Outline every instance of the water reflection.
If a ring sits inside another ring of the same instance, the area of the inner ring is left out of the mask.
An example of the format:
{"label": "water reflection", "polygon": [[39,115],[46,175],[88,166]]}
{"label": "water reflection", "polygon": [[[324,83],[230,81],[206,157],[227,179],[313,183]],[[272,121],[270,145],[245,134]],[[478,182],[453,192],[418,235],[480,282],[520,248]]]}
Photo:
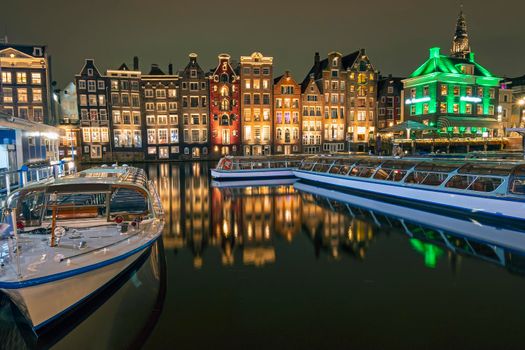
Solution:
{"label": "water reflection", "polygon": [[[272,182],[270,186],[258,186],[249,183],[241,184],[215,183],[210,187],[208,163],[187,164],[153,164],[148,166],[149,175],[157,184],[164,206],[170,215],[164,238],[167,247],[192,251],[193,266],[198,269],[207,263],[204,252],[209,249],[220,253],[220,263],[224,266],[242,265],[260,267],[275,263],[279,258],[278,241],[292,244],[301,235],[309,239],[315,258],[325,256],[335,261],[345,258],[363,260],[378,238],[394,234],[407,236],[406,244],[417,254],[422,256],[421,262],[428,268],[434,268],[442,261],[447,261],[452,271],[457,269],[463,256],[471,256],[507,267],[513,271],[523,271],[521,254],[525,249],[525,240],[519,238],[524,233],[480,224],[475,221],[448,218],[435,214],[351,196],[343,198],[341,194],[299,182],[295,184]],[[438,221],[438,227],[431,226]]]}

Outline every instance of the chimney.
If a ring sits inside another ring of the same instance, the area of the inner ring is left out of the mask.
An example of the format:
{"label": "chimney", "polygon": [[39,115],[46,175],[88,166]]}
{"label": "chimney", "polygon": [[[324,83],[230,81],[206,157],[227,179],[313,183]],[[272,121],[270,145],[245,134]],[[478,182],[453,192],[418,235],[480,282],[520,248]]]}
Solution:
{"label": "chimney", "polygon": [[320,57],[319,52],[315,52],[314,59],[314,65],[317,66],[318,66],[320,61]]}
{"label": "chimney", "polygon": [[168,73],[169,75],[173,75],[173,64],[171,63],[169,63],[168,68]]}
{"label": "chimney", "polygon": [[134,56],[133,59],[133,69],[134,71],[138,71],[139,69],[139,58],[136,56]]}

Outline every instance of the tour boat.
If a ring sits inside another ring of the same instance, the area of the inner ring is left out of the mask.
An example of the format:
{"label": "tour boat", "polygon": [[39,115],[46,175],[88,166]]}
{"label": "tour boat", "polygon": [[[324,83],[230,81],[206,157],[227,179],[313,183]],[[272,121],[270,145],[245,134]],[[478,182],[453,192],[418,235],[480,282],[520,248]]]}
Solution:
{"label": "tour boat", "polygon": [[500,162],[459,160],[403,159],[372,157],[365,158],[312,156],[303,160],[300,166],[292,172],[300,179],[333,186],[338,189],[345,189],[391,197],[399,200],[446,208],[456,211],[467,212],[471,214],[525,220],[525,162]]}
{"label": "tour boat", "polygon": [[47,328],[63,314],[69,313],[121,275],[145,254],[149,254],[151,247],[161,234],[164,224],[164,216],[158,195],[152,183],[147,180],[143,170],[125,166],[102,166],[50,181],[29,186],[12,193],[8,198],[3,212],[2,239],[0,243],[0,289],[7,294],[31,323],[35,333]]}
{"label": "tour boat", "polygon": [[211,177],[218,180],[231,180],[248,179],[252,180],[273,178],[287,178],[294,177],[293,170],[299,166],[304,156],[298,155],[293,156],[277,156],[255,157],[241,157],[227,156],[220,159],[215,169],[211,169]]}

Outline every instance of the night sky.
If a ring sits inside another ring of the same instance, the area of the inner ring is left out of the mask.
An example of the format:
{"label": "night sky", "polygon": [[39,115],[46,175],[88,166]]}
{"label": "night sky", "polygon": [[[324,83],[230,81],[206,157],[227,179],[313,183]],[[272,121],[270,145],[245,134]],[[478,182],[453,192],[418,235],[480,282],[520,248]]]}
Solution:
{"label": "night sky", "polygon": [[323,58],[330,50],[346,54],[364,46],[376,68],[383,74],[408,75],[427,59],[429,46],[438,46],[448,53],[450,47],[460,3],[464,4],[472,47],[479,62],[498,75],[511,77],[525,74],[525,49],[522,23],[525,1],[519,0],[492,1],[458,0],[429,1],[389,0],[318,0],[267,0],[263,1],[233,0],[218,1],[172,0],[2,0],[0,15],[0,35],[7,33],[10,43],[47,44],[53,59],[54,78],[60,87],[66,85],[82,67],[85,58],[94,58],[99,69],[117,68],[124,60],[130,66],[134,55],[139,56],[141,70],[147,74],[151,63],[157,63],[167,72],[167,63],[172,62],[177,71],[185,66],[190,52],[198,52],[200,65],[206,70],[217,64],[217,53],[228,52],[235,60],[256,50],[274,58],[276,76],[289,69],[298,80],[302,80],[311,65],[315,51],[320,51]]}

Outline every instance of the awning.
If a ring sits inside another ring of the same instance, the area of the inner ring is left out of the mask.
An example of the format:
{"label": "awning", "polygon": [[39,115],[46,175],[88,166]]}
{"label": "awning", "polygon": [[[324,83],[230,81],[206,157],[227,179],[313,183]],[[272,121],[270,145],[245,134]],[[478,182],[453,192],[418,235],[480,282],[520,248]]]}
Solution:
{"label": "awning", "polygon": [[442,128],[443,127],[470,127],[495,129],[499,128],[499,124],[497,120],[493,118],[473,117],[461,117],[449,116],[443,117],[443,116],[438,118],[438,127]]}
{"label": "awning", "polygon": [[405,131],[409,129],[413,131],[430,130],[435,130],[436,128],[425,125],[416,121],[411,120],[407,120],[407,121],[395,125],[391,127],[390,127],[380,130],[380,132],[385,132],[387,133],[392,132],[396,132]]}

